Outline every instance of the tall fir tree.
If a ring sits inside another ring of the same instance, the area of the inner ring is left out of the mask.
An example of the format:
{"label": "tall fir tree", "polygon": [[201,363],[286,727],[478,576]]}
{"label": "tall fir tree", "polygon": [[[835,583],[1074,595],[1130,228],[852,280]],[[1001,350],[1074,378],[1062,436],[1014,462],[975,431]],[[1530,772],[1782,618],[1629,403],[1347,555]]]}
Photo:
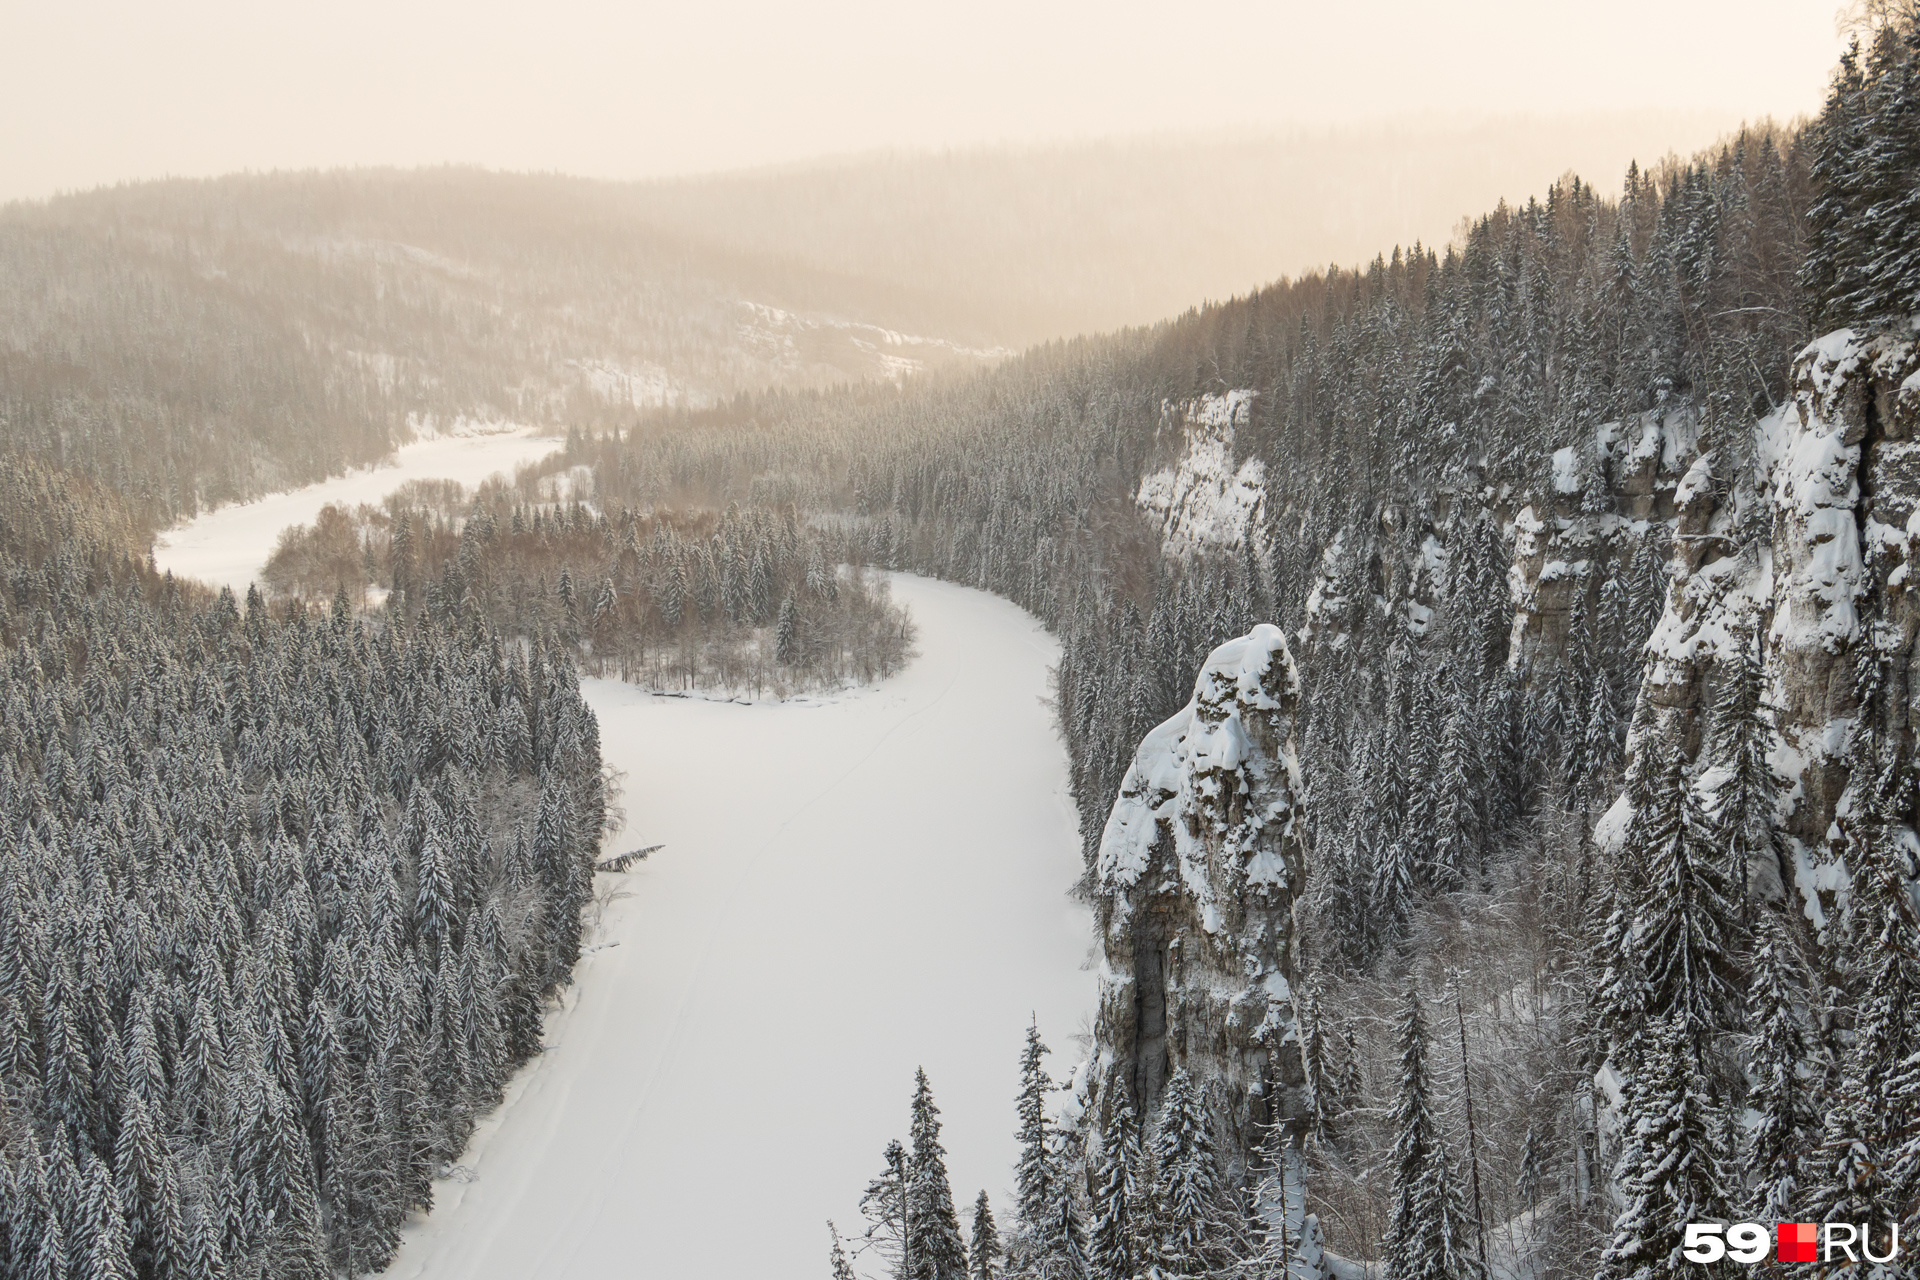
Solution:
{"label": "tall fir tree", "polygon": [[1751,643],[1739,642],[1716,691],[1713,708],[1711,742],[1712,762],[1726,772],[1714,795],[1716,842],[1726,853],[1730,889],[1743,920],[1751,906],[1750,880],[1754,864],[1774,858],[1773,832],[1778,789],[1767,758],[1773,732],[1763,704],[1759,630],[1754,626]]}
{"label": "tall fir tree", "polygon": [[1136,1115],[1124,1083],[1115,1083],[1107,1121],[1101,1130],[1098,1163],[1088,1171],[1094,1180],[1088,1238],[1088,1261],[1092,1280],[1132,1280],[1138,1266],[1134,1254],[1134,1239],[1141,1225],[1134,1221],[1143,1208],[1143,1162]]}
{"label": "tall fir tree", "polygon": [[1676,1019],[1692,1050],[1696,1066],[1707,1066],[1718,1038],[1739,1027],[1741,999],[1736,955],[1740,944],[1738,914],[1730,895],[1711,823],[1677,749],[1669,751],[1652,785],[1651,803],[1643,824],[1636,824],[1629,838],[1641,841],[1636,860],[1646,867],[1644,895],[1635,912],[1638,931],[1636,946],[1647,983],[1649,1007],[1654,1016]]}
{"label": "tall fir tree", "polygon": [[967,1280],[967,1256],[955,1209],[940,1136],[939,1111],[933,1100],[930,1085],[923,1069],[917,1071],[915,1093],[912,1105],[911,1142],[906,1193],[906,1232],[913,1245],[907,1280]]}
{"label": "tall fir tree", "polygon": [[1783,912],[1770,912],[1754,960],[1749,1002],[1748,1074],[1753,1081],[1746,1105],[1757,1115],[1745,1151],[1745,1181],[1750,1190],[1751,1213],[1768,1221],[1792,1220],[1797,1208],[1803,1161],[1816,1145],[1821,1125],[1815,1094],[1818,1074],[1803,1013],[1810,999],[1809,980]]}
{"label": "tall fir tree", "polygon": [[1688,1223],[1729,1220],[1734,1202],[1725,1172],[1720,1142],[1725,1131],[1724,1116],[1709,1096],[1707,1080],[1699,1067],[1692,1034],[1678,1015],[1659,1020],[1649,1032],[1649,1045],[1629,1086],[1623,1118],[1622,1152],[1616,1177],[1628,1204],[1614,1222],[1611,1242],[1602,1255],[1601,1280],[1654,1280],[1730,1272],[1726,1263],[1708,1264],[1707,1270],[1683,1257],[1684,1235]]}
{"label": "tall fir tree", "polygon": [[1419,993],[1410,986],[1402,1006],[1398,1030],[1400,1061],[1398,1095],[1392,1116],[1393,1209],[1382,1251],[1386,1280],[1477,1280],[1481,1273],[1467,1240],[1469,1218],[1446,1156],[1443,1134],[1432,1106],[1432,1081],[1426,1057],[1429,1043]]}
{"label": "tall fir tree", "polygon": [[983,1189],[978,1194],[975,1203],[968,1254],[969,1262],[968,1280],[997,1280],[1002,1274],[1000,1263],[1002,1254],[996,1222],[993,1216],[987,1192]]}
{"label": "tall fir tree", "polygon": [[1015,1218],[1007,1243],[1010,1270],[1017,1274],[1035,1269],[1043,1256],[1056,1215],[1059,1187],[1064,1177],[1052,1145],[1047,1112],[1047,1095],[1052,1085],[1043,1064],[1047,1049],[1034,1022],[1030,1023],[1021,1057],[1020,1086],[1017,1102],[1019,1152],[1015,1170],[1017,1205]]}
{"label": "tall fir tree", "polygon": [[1229,1261],[1235,1214],[1222,1174],[1212,1132],[1212,1114],[1184,1066],[1175,1070],[1164,1091],[1153,1140],[1156,1200],[1161,1214],[1158,1264],[1171,1276],[1200,1276]]}

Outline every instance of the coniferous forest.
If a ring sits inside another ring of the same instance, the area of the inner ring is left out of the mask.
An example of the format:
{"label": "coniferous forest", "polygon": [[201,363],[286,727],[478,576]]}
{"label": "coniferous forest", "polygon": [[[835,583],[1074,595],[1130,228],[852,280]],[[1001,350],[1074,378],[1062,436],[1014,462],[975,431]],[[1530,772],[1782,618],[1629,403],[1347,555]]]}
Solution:
{"label": "coniferous forest", "polygon": [[430,1178],[460,1153],[476,1118],[495,1107],[509,1074],[539,1048],[545,1000],[577,960],[605,807],[595,725],[565,651],[507,645],[473,619],[273,608],[154,575],[116,498],[18,459],[4,473],[0,637],[6,640],[0,922],[0,1274],[24,1277],[317,1276],[378,1270],[393,1252],[400,1222],[431,1202]]}
{"label": "coniferous forest", "polygon": [[319,598],[342,592],[364,602],[372,589],[450,617],[471,603],[508,637],[558,637],[589,671],[661,690],[719,689],[759,698],[872,683],[898,671],[911,653],[912,622],[890,599],[886,580],[865,572],[859,541],[844,529],[800,524],[793,508],[710,511],[594,511],[578,500],[548,505],[498,486],[472,496],[402,493],[379,509],[324,508],[313,525],[286,529],[264,571],[268,582],[285,596]]}
{"label": "coniferous forest", "polygon": [[[501,266],[491,283],[369,231],[434,222],[473,179],[434,175],[430,218],[404,181],[140,189],[0,220],[0,1276],[79,1280],[357,1276],[383,1269],[517,1072],[584,954],[604,836],[620,828],[586,679],[773,700],[844,692],[910,671],[917,633],[890,573],[979,588],[1019,605],[1053,633],[1050,711],[1080,839],[1100,998],[1083,1045],[1035,1022],[1009,1061],[1010,1196],[955,1184],[923,1069],[901,1085],[905,1124],[823,1242],[833,1280],[1605,1280],[1690,1276],[1688,1222],[1845,1221],[1920,1239],[1920,7],[1865,8],[1821,112],[1471,218],[1453,241],[1285,280],[1148,325],[1014,354],[940,338],[909,377],[848,335],[891,331],[769,310],[732,318],[748,263],[657,231],[634,240],[627,203],[580,191],[570,256],[484,200],[463,243]],[[433,422],[520,415],[570,428],[548,460],[473,489],[419,484],[287,530],[244,599],[154,564],[154,535],[201,509],[368,462]],[[822,268],[781,276],[789,297],[962,315]],[[1828,1270],[1898,1280],[1910,1259]]]}

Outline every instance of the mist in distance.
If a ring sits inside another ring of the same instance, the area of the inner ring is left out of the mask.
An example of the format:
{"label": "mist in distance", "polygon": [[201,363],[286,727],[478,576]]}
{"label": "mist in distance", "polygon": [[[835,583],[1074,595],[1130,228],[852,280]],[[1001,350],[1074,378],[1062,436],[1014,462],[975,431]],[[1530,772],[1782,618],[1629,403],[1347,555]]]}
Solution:
{"label": "mist in distance", "polygon": [[10,0],[5,25],[15,60],[0,88],[0,199],[32,198],[126,180],[285,168],[458,163],[625,179],[736,169],[876,150],[918,151],[1181,132],[1397,121],[1464,123],[1516,116],[1610,115],[1623,109],[1709,114],[1723,124],[1764,116],[1786,119],[1815,108],[1840,45],[1831,0],[1626,0],[1605,6],[1542,6],[1517,0],[1445,5],[1393,0],[1362,6],[1228,0],[1180,6],[1076,1],[787,6],[756,0],[687,5],[571,0],[545,6],[351,1],[319,8],[205,0],[157,6],[110,0],[34,6]]}

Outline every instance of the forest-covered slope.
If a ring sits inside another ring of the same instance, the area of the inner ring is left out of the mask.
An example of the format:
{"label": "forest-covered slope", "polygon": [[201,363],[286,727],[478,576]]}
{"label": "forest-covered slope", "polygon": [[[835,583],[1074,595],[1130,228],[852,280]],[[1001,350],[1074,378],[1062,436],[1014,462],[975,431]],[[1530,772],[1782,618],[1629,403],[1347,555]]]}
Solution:
{"label": "forest-covered slope", "polygon": [[575,180],[448,170],[233,177],[117,188],[0,210],[0,420],[7,449],[114,486],[147,522],[162,525],[209,505],[303,482],[379,457],[417,431],[446,429],[463,417],[551,424],[619,422],[648,405],[709,402],[753,386],[844,382],[986,353],[862,323],[888,306],[870,290],[803,267],[694,244],[639,221],[623,188]]}
{"label": "forest-covered slope", "polygon": [[570,976],[605,812],[596,727],[564,655],[503,645],[474,622],[268,608],[154,574],[126,510],[110,492],[16,459],[0,470],[0,638],[7,652],[0,680],[0,1274],[30,1278],[323,1276],[382,1267],[408,1214],[429,1204],[434,1171],[456,1156],[517,1065],[539,1049],[545,995]]}

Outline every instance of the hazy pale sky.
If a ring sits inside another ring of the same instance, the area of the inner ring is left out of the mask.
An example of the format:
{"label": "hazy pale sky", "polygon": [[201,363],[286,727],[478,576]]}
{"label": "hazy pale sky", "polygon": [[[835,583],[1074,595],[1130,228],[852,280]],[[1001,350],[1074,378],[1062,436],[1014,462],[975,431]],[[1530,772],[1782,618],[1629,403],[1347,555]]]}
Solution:
{"label": "hazy pale sky", "polygon": [[809,4],[766,0],[556,0],[508,5],[486,0],[336,0],[323,4],[242,0],[0,0],[0,40],[10,53],[0,83],[0,200],[130,179],[283,167],[460,162],[633,178],[791,161],[830,153],[1351,119],[1576,112],[1654,106],[1785,117],[1817,108],[1838,49],[1834,0],[1608,0],[1603,5],[1516,0],[1385,0],[1363,5],[1295,0],[1200,0],[1145,5],[1127,0],[817,0]]}

